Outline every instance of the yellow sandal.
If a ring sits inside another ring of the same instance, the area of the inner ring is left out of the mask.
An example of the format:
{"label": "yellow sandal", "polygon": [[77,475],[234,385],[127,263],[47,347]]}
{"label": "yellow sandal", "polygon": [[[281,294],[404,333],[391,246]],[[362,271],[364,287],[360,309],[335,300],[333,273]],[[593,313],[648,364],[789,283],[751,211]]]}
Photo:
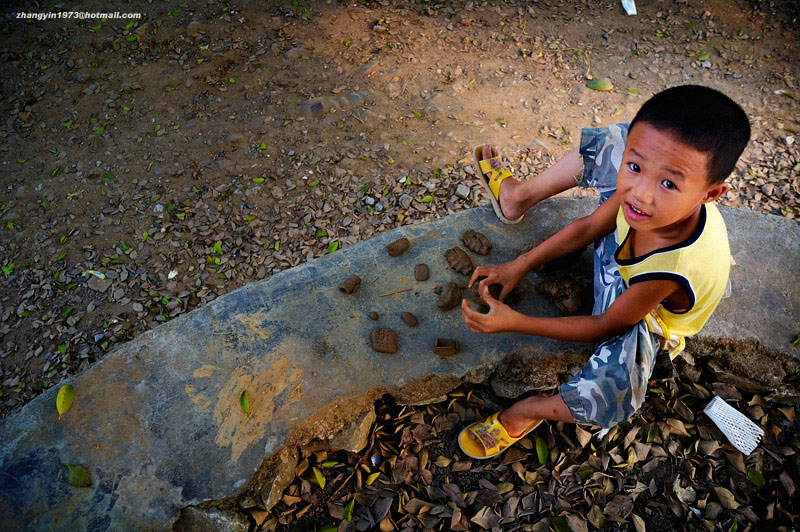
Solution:
{"label": "yellow sandal", "polygon": [[508,170],[502,167],[500,157],[496,157],[488,159],[482,159],[483,144],[473,148],[473,167],[479,179],[483,185],[489,197],[491,203],[496,214],[501,221],[506,224],[516,224],[523,220],[524,214],[514,220],[507,218],[503,213],[499,201],[500,184],[505,179],[513,176]]}
{"label": "yellow sandal", "polygon": [[[458,442],[462,452],[473,459],[488,459],[499,455],[515,443],[523,438],[537,427],[543,420],[537,420],[519,437],[511,437],[499,421],[499,411],[482,421],[477,422],[462,430],[458,437]],[[475,441],[470,435],[471,432],[480,442]]]}

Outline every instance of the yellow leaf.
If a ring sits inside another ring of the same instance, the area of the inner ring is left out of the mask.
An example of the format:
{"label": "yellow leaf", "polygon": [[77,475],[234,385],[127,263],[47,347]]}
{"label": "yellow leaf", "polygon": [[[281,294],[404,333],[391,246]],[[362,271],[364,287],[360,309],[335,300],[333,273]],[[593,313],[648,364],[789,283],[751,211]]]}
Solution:
{"label": "yellow leaf", "polygon": [[72,405],[74,400],[74,387],[70,384],[65,384],[60,388],[57,396],[56,405],[59,416],[59,422],[61,419],[62,415],[68,411]]}
{"label": "yellow leaf", "polygon": [[380,476],[380,472],[376,472],[369,475],[368,476],[366,482],[367,486],[369,486]]}
{"label": "yellow leaf", "polygon": [[324,476],[318,468],[312,466],[312,471],[313,475],[311,481],[318,485],[320,489],[324,489],[326,481]]}

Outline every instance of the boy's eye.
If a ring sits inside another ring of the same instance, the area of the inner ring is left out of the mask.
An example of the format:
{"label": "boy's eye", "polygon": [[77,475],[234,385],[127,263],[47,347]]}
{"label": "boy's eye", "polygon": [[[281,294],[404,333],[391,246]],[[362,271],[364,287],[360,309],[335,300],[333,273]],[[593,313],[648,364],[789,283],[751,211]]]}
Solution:
{"label": "boy's eye", "polygon": [[678,187],[671,181],[667,179],[666,179],[662,181],[662,185],[666,188],[670,190],[674,190]]}
{"label": "boy's eye", "polygon": [[630,162],[628,165],[630,170],[636,173],[638,173],[642,170],[641,169],[637,163]]}

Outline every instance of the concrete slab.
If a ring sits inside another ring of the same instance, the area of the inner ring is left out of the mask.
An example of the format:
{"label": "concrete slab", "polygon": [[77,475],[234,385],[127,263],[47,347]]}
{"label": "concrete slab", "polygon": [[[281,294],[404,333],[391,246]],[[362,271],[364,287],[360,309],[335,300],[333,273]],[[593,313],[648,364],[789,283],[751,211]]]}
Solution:
{"label": "concrete slab", "polygon": [[[428,224],[401,228],[235,291],[136,338],[74,378],[75,404],[59,423],[55,409],[55,387],[0,423],[0,528],[6,530],[164,530],[185,506],[235,496],[289,438],[333,437],[340,428],[357,420],[385,390],[409,402],[438,396],[465,380],[482,380],[511,352],[534,358],[556,353],[590,351],[592,346],[514,335],[474,335],[463,323],[458,308],[444,313],[436,307],[435,287],[453,280],[465,285],[467,278],[445,267],[442,257],[468,227],[482,231],[495,245],[489,257],[471,256],[476,263],[494,264],[512,259],[523,243],[549,234],[594,208],[595,198],[547,200],[517,226],[502,226],[488,207],[465,211]],[[794,221],[723,208],[737,265],[733,270],[734,296],[723,303],[703,334],[760,341],[772,351],[799,356],[786,339],[798,331],[800,230]],[[524,313],[557,316],[555,307],[532,289],[541,276],[531,273],[520,287],[525,299],[517,308]],[[396,355],[377,353],[370,348],[370,331],[377,327],[394,327],[400,338]],[[76,488],[68,484],[65,463],[82,464],[90,473],[92,488]],[[459,340],[462,352],[448,359],[433,354],[434,340],[441,336]],[[401,236],[409,237],[412,247],[402,255],[391,259],[383,246]],[[356,294],[344,295],[336,287],[353,272],[364,280]],[[431,267],[431,278],[424,282],[415,282],[412,268],[423,261]],[[589,283],[591,254],[587,250],[574,274]],[[405,325],[399,316],[404,310],[416,314],[420,323],[415,329]],[[247,390],[251,409],[249,417],[240,410],[239,396]],[[380,295],[405,288],[412,290],[391,296]],[[376,322],[367,317],[372,310],[381,316]]]}

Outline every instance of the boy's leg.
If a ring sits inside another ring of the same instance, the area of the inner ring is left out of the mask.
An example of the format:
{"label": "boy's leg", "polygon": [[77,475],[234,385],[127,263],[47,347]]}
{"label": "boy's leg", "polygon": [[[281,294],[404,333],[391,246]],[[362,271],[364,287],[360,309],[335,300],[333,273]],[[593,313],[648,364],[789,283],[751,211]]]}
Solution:
{"label": "boy's leg", "polygon": [[538,396],[532,396],[518,401],[500,413],[498,418],[509,435],[516,438],[525,432],[535,420],[541,420],[562,421],[574,423],[573,415],[559,394],[550,397]]}
{"label": "boy's leg", "polygon": [[[524,181],[508,178],[500,184],[499,201],[502,210],[505,216],[511,219],[516,219],[538,202],[577,185],[576,177],[582,172],[583,166],[579,152],[575,149],[544,171],[535,179]],[[483,158],[490,158],[499,155],[495,149],[491,147],[483,153]]]}
{"label": "boy's leg", "polygon": [[580,424],[591,425],[598,425],[604,428],[610,428],[620,422],[628,419],[640,408],[644,401],[648,382],[653,370],[655,360],[660,344],[658,338],[648,330],[647,323],[643,320],[625,333],[602,343],[584,367],[567,383],[559,387],[560,394],[575,421]]}

